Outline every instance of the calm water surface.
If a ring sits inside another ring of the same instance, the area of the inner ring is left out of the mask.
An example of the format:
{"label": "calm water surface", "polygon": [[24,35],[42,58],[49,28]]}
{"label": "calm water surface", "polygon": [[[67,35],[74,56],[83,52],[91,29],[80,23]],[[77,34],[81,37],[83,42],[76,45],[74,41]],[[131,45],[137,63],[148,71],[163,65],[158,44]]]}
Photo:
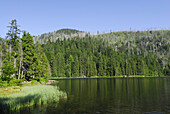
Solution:
{"label": "calm water surface", "polygon": [[115,114],[119,113],[126,114],[126,113],[133,114],[143,113],[144,114],[157,114],[170,113],[170,78],[120,78],[116,79],[80,79],[60,80],[57,84],[61,90],[66,91],[68,95],[68,99],[64,101],[64,100],[60,101],[60,102],[57,106],[53,104],[50,104],[50,105],[37,108],[33,108],[29,113],[36,113],[57,114],[63,113],[64,114],[66,113],[70,114],[74,113],[75,114],[79,113],[86,114],[90,113],[91,114],[110,114],[114,113]]}

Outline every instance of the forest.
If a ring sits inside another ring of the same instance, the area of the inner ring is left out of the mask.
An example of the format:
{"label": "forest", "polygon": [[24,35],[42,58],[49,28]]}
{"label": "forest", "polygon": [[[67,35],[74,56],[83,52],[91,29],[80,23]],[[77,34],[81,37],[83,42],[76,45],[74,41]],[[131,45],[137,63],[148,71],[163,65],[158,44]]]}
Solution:
{"label": "forest", "polygon": [[[0,38],[0,76],[1,80],[5,81],[9,81],[13,79],[27,79],[25,80],[53,77],[80,77],[103,76],[166,76],[170,76],[170,30],[162,30],[132,31],[123,31],[117,32],[103,33],[91,34],[86,32],[70,29],[63,29],[56,31],[43,34],[39,36],[31,36],[28,32],[20,30],[16,20],[12,20],[9,26],[8,25],[9,30],[6,38]],[[22,35],[20,39],[20,34]]]}
{"label": "forest", "polygon": [[[16,79],[23,79],[27,80],[39,78],[41,77],[46,78],[49,76],[51,76],[50,66],[45,54],[42,49],[41,45],[35,45],[33,39],[33,38],[28,32],[20,30],[16,20],[12,20],[10,24],[10,26],[8,26],[9,30],[6,38],[1,38],[0,45],[0,82],[2,81],[6,81],[8,83],[13,83],[12,81]],[[19,37],[21,33],[23,33],[22,38]],[[2,83],[0,83],[0,86],[4,86],[4,84]]]}

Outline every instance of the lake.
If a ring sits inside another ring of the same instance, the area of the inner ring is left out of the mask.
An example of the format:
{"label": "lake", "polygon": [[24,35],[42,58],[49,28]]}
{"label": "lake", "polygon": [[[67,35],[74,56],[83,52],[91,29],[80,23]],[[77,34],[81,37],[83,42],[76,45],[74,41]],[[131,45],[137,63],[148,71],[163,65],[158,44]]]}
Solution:
{"label": "lake", "polygon": [[[170,78],[113,78],[111,79],[75,79],[63,80],[59,80],[57,84],[55,84],[59,86],[61,90],[66,91],[68,95],[68,99],[66,100],[61,100],[57,105],[55,104],[49,104],[48,106],[44,106],[36,108],[36,107],[29,109],[29,113],[33,113],[60,114],[66,113],[70,114],[72,113],[76,114],[78,113],[89,114],[87,113],[94,114],[102,114],[123,113],[121,114],[127,113],[136,114],[140,113],[153,114],[157,114],[170,113]],[[26,110],[21,110],[22,113],[26,113]],[[28,114],[28,109],[27,112]]]}

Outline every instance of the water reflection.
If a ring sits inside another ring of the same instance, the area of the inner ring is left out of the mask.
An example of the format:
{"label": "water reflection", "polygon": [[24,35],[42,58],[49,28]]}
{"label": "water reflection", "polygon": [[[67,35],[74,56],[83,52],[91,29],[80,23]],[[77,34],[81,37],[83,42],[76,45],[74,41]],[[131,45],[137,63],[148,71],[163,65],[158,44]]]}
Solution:
{"label": "water reflection", "polygon": [[61,80],[59,83],[61,90],[66,90],[69,94],[69,98],[67,102],[65,103],[60,103],[58,106],[62,108],[58,108],[56,109],[60,111],[58,112],[71,113],[94,113],[98,112],[103,113],[144,113],[153,112],[155,111],[159,113],[160,112],[168,112],[170,104],[170,94],[169,90],[170,84],[170,79],[164,78],[125,78],[123,79],[87,79],[65,80]]}
{"label": "water reflection", "polygon": [[[68,99],[66,100],[60,100],[60,103],[56,105],[57,104],[52,104],[45,106],[37,108],[35,107],[28,112],[30,113],[37,113],[56,114],[60,114],[84,113],[88,113],[92,114],[99,113],[103,114],[108,113],[106,114],[113,113],[130,113],[134,114],[143,113],[159,113],[169,113],[170,111],[170,78],[119,78],[117,79],[80,79],[64,80],[60,80],[57,84],[60,88],[62,90],[67,92],[68,94]],[[24,113],[24,110],[22,110],[22,113]]]}

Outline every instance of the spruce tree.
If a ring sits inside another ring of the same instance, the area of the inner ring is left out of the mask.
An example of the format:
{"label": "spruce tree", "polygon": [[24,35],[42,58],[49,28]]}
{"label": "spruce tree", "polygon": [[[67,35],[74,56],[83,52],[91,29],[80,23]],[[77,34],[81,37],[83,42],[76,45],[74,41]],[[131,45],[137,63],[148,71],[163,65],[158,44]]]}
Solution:
{"label": "spruce tree", "polygon": [[22,72],[24,73],[21,73],[25,76],[31,78],[29,77],[33,77],[34,73],[35,72],[33,72],[31,67],[32,67],[35,61],[33,61],[35,56],[34,57],[34,52],[35,48],[33,43],[33,39],[31,35],[28,33],[27,34],[24,30],[23,36],[21,40],[22,40],[22,47],[23,53],[22,68]]}
{"label": "spruce tree", "polygon": [[[47,77],[51,76],[51,70],[49,62],[44,52],[43,48],[39,45],[38,45],[35,50],[36,50],[35,53],[35,57],[34,55],[35,62],[34,66],[31,67],[31,68],[35,69],[33,70],[36,74],[35,77]],[[35,65],[36,65],[37,65],[36,67]]]}
{"label": "spruce tree", "polygon": [[57,68],[57,76],[60,77],[65,77],[65,59],[62,53],[60,53],[60,52],[56,54]]}
{"label": "spruce tree", "polygon": [[98,75],[100,76],[104,76],[104,72],[105,73],[103,68],[104,68],[103,64],[104,66],[103,61],[102,55],[103,54],[99,53],[98,66]]}
{"label": "spruce tree", "polygon": [[9,30],[7,34],[7,38],[8,38],[7,42],[9,46],[9,56],[14,56],[10,58],[14,58],[9,60],[11,61],[9,62],[14,62],[14,66],[16,70],[17,69],[15,73],[14,74],[14,75],[18,75],[19,65],[17,64],[20,58],[19,53],[20,46],[19,43],[19,36],[20,32],[19,25],[17,25],[17,23],[16,19],[15,19],[11,21],[10,26],[6,26],[10,29]]}
{"label": "spruce tree", "polygon": [[76,55],[74,58],[74,62],[72,64],[72,76],[74,77],[78,77],[79,75],[79,66],[78,57]]}
{"label": "spruce tree", "polygon": [[6,52],[6,48],[7,48],[5,44],[3,43],[5,43],[3,39],[1,37],[0,40],[0,77],[2,73],[2,68],[4,56]]}
{"label": "spruce tree", "polygon": [[72,55],[70,55],[66,62],[66,75],[67,77],[71,77],[72,75],[72,64],[74,61],[74,59]]}
{"label": "spruce tree", "polygon": [[92,65],[92,75],[90,76],[97,76],[97,73],[96,64],[93,60]]}

